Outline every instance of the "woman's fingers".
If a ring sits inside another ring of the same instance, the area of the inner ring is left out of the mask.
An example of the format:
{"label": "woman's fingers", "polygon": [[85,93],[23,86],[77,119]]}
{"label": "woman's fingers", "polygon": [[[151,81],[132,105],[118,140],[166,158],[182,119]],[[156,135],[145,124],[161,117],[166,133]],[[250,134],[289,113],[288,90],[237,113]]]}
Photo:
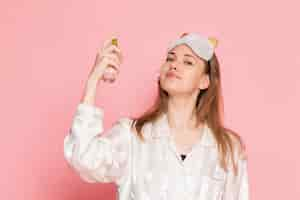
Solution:
{"label": "woman's fingers", "polygon": [[103,62],[107,65],[111,65],[109,66],[113,68],[119,73],[120,69],[119,71],[119,67],[120,65],[118,61],[116,61],[114,57],[106,56],[105,56],[101,59],[103,59],[102,62]]}
{"label": "woman's fingers", "polygon": [[113,59],[120,64],[121,64],[121,60],[119,55],[115,53],[114,52],[113,54],[111,49],[113,48],[107,48],[109,49],[105,49],[107,50],[101,54],[99,54],[100,58],[102,59],[104,57],[108,57]]}
{"label": "woman's fingers", "polygon": [[114,54],[107,54],[105,55],[104,56],[109,58],[113,60],[119,64],[120,66],[121,62],[118,56]]}
{"label": "woman's fingers", "polygon": [[114,45],[109,45],[108,47],[103,50],[102,54],[116,54],[118,57],[121,63],[122,61],[122,54],[120,49]]}

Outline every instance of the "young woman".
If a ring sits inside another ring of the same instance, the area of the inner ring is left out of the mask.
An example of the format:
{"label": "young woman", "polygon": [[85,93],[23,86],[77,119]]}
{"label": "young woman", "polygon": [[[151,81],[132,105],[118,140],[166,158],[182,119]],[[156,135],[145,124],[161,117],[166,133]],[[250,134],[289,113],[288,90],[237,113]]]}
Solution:
{"label": "young woman", "polygon": [[246,152],[241,137],[233,131],[225,127],[222,123],[222,110],[221,80],[219,64],[214,51],[218,42],[214,39],[205,37],[197,33],[185,33],[179,38],[171,42],[168,47],[165,61],[161,66],[158,81],[158,93],[157,98],[152,107],[139,118],[123,117],[114,123],[112,127],[104,132],[103,127],[104,109],[94,105],[96,88],[106,69],[110,66],[119,72],[119,67],[122,60],[122,54],[118,46],[112,45],[111,40],[106,40],[102,49],[98,52],[94,66],[89,76],[83,97],[77,108],[69,134],[64,137],[64,155],[67,161],[78,173],[83,180],[92,183],[99,182],[104,183],[113,182],[117,184],[119,200],[238,200],[249,200],[249,189]]}

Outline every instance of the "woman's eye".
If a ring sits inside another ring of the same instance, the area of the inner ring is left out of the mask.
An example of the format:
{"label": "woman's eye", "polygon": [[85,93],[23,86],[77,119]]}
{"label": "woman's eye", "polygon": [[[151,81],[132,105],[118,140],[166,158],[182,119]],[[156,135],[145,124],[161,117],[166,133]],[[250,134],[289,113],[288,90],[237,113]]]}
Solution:
{"label": "woman's eye", "polygon": [[192,65],[193,63],[188,61],[184,62],[188,64],[188,65]]}
{"label": "woman's eye", "polygon": [[[193,65],[193,63],[189,61],[187,61],[183,62],[189,65]],[[167,62],[175,60],[172,58],[166,58],[166,60]]]}
{"label": "woman's eye", "polygon": [[171,58],[166,58],[166,61],[173,61],[173,59]]}

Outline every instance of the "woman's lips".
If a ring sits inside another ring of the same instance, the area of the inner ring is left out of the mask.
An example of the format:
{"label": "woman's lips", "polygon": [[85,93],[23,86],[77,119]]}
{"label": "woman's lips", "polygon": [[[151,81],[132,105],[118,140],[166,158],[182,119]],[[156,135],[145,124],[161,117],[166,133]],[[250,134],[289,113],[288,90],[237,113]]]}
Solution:
{"label": "woman's lips", "polygon": [[181,79],[181,77],[173,72],[170,71],[166,73],[166,77],[174,78]]}

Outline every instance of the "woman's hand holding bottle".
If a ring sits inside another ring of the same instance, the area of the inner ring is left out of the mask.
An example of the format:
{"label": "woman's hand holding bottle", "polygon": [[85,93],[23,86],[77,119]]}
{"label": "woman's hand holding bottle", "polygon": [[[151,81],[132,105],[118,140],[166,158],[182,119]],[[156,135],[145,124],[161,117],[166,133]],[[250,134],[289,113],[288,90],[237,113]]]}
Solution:
{"label": "woman's hand holding bottle", "polygon": [[88,80],[86,86],[86,91],[83,97],[82,102],[90,104],[94,104],[96,89],[99,80],[110,83],[113,83],[116,79],[116,78],[120,71],[119,67],[122,62],[123,58],[121,51],[119,47],[117,39],[114,37],[104,41],[103,47],[98,50],[94,64],[90,73],[89,74]]}
{"label": "woman's hand holding bottle", "polygon": [[113,83],[115,80],[120,71],[119,67],[122,61],[122,54],[120,49],[118,46],[118,42],[116,38],[111,38],[111,39],[104,41],[104,43],[103,47],[98,50],[94,64],[94,65],[90,74],[90,78],[93,78],[98,80],[102,80],[105,82]]}

